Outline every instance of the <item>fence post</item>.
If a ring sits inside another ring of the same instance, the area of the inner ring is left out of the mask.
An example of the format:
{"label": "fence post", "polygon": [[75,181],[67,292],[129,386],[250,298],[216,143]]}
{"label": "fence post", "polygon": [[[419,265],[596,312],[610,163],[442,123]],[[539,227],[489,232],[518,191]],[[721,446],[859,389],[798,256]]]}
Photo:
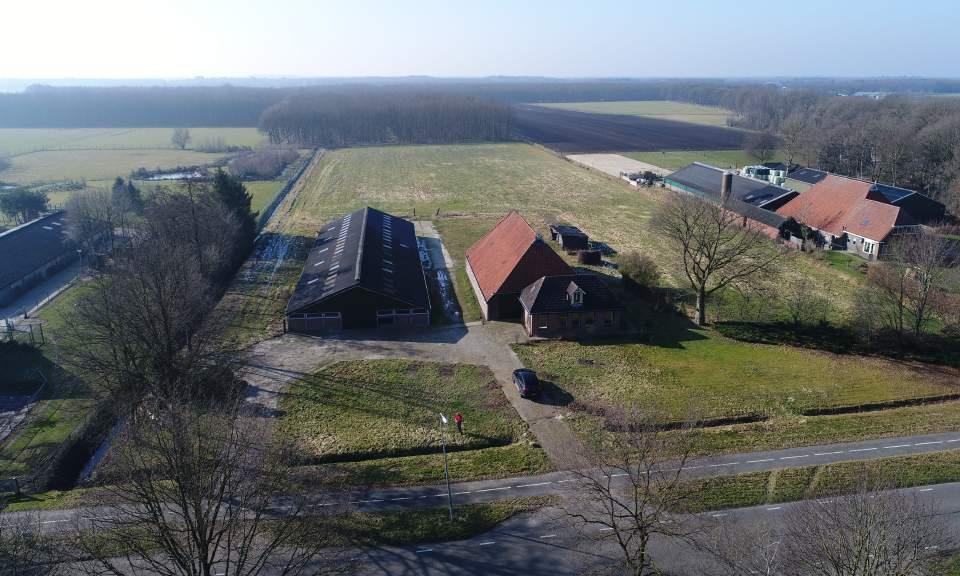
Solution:
{"label": "fence post", "polygon": [[45,336],[44,336],[42,324],[39,324],[38,326],[40,334],[41,342],[42,345],[45,345]]}

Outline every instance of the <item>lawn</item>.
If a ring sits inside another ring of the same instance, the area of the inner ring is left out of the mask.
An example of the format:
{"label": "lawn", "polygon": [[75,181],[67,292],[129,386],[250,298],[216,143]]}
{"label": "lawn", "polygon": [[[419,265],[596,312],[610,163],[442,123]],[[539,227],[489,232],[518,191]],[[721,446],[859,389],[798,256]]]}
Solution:
{"label": "lawn", "polygon": [[[668,151],[646,152],[621,152],[622,155],[669,170],[677,170],[693,162],[700,162],[723,168],[738,168],[748,165],[760,164],[759,160],[742,150],[701,150],[699,151]],[[784,161],[784,157],[777,151],[769,161]]]}
{"label": "lawn", "polygon": [[675,101],[602,101],[596,102],[544,103],[539,105],[546,107],[592,113],[630,115],[714,126],[727,127],[729,119],[734,117],[734,113],[722,108]]}
{"label": "lawn", "polygon": [[126,177],[133,171],[141,167],[149,169],[171,169],[180,166],[206,165],[224,158],[225,154],[196,152],[191,150],[153,149],[130,149],[126,150],[71,150],[36,152],[11,158],[11,167],[0,173],[0,179],[19,184],[24,184],[65,180],[111,180],[118,176]]}
{"label": "lawn", "polygon": [[910,487],[960,481],[960,451],[949,451],[912,456],[885,458],[861,462],[857,461],[709,478],[690,481],[697,489],[694,510],[711,510],[762,505],[849,493],[857,489],[865,476],[892,487]]}
{"label": "lawn", "polygon": [[455,412],[462,412],[466,423],[464,435],[447,431],[447,444],[453,450],[466,450],[506,445],[521,440],[527,429],[507,401],[489,368],[472,365],[424,363],[404,360],[368,361],[340,362],[294,384],[281,402],[280,430],[294,440],[307,461],[354,460],[438,452],[441,440],[440,412],[451,418]]}
{"label": "lawn", "polygon": [[704,418],[724,418],[753,414],[775,416],[799,415],[803,410],[955,393],[960,372],[950,369],[924,370],[886,360],[833,354],[783,346],[747,344],[723,337],[715,332],[685,326],[678,319],[660,318],[649,342],[593,342],[586,344],[552,341],[514,346],[523,363],[573,395],[576,405],[587,411],[608,406],[639,404],[660,409],[679,420],[692,411]]}
{"label": "lawn", "polygon": [[[23,129],[5,128],[0,130],[0,157],[39,151],[113,148],[114,149],[175,148],[170,140],[174,128],[88,128],[66,129]],[[205,144],[214,139],[222,139],[226,146],[247,146],[254,147],[264,142],[265,138],[255,127],[243,128],[215,128],[200,127],[189,129],[193,140],[188,144],[188,148],[194,148]]]}

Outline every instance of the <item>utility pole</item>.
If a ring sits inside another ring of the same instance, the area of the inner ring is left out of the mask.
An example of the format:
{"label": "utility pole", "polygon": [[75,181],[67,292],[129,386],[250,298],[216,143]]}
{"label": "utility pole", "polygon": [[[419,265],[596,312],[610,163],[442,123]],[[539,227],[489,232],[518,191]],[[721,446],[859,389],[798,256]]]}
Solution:
{"label": "utility pole", "polygon": [[452,523],[453,520],[453,513],[452,494],[450,482],[449,471],[446,448],[445,447],[445,430],[449,420],[440,412],[441,430],[441,442],[443,455],[445,476],[448,495],[448,502],[449,518]]}

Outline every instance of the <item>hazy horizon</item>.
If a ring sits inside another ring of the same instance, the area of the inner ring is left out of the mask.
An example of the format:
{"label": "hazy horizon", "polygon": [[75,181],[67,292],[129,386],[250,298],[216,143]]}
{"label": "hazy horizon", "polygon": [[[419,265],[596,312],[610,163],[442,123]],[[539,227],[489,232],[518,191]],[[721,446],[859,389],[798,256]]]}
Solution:
{"label": "hazy horizon", "polygon": [[6,22],[24,24],[8,26],[0,43],[8,57],[0,64],[0,78],[22,80],[99,80],[282,79],[551,77],[556,78],[765,78],[960,77],[960,63],[952,29],[960,8],[946,0],[920,3],[815,0],[802,5],[747,0],[732,8],[703,0],[660,2],[597,1],[470,2],[361,0],[346,2],[312,2],[308,0],[210,0],[199,3],[183,0],[155,4],[142,1],[100,0],[78,3],[65,0],[40,0],[6,6]]}

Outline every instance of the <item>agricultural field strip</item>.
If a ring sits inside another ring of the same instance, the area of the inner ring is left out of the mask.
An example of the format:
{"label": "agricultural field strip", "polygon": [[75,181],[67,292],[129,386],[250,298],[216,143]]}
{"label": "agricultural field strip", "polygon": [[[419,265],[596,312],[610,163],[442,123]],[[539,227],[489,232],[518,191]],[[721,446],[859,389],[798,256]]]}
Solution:
{"label": "agricultural field strip", "polygon": [[[893,455],[900,456],[934,453],[946,449],[960,448],[960,434],[941,434],[853,443],[790,449],[778,451],[730,455],[721,462],[705,459],[692,460],[684,469],[694,478],[738,475],[744,472],[761,472],[791,467],[792,462],[805,467],[857,460],[877,460]],[[523,490],[525,496],[531,495],[552,494],[566,484],[576,483],[579,479],[564,472],[554,472],[538,476],[479,481],[451,485],[452,496],[472,496],[483,494],[496,498],[511,497],[501,493],[512,490]],[[419,505],[418,501],[448,497],[446,492],[435,492],[433,487],[410,487],[356,496],[346,502],[351,505]],[[47,525],[73,520],[76,510],[46,510],[38,513]],[[342,505],[342,502],[323,502],[311,505],[316,509]],[[292,506],[278,505],[271,508],[278,510],[288,509]],[[928,492],[936,489],[927,486],[916,489]],[[34,514],[26,512],[7,513],[7,515]],[[621,477],[627,474],[611,474],[610,478]],[[86,518],[91,519],[90,514],[94,512],[88,510]],[[678,469],[664,469],[667,473]],[[866,448],[876,448],[868,451],[864,454]],[[872,447],[867,444],[881,444]]]}

